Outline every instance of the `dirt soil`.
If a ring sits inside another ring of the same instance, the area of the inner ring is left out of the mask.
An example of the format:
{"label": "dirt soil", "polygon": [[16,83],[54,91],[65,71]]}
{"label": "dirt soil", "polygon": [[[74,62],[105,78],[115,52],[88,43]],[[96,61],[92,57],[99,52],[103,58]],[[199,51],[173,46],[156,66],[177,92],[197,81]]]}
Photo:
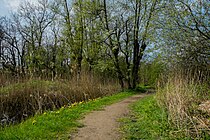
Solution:
{"label": "dirt soil", "polygon": [[116,103],[113,104],[106,107],[102,110],[100,111],[94,111],[89,114],[82,120],[81,121],[82,124],[84,124],[84,127],[78,129],[78,132],[72,135],[71,138],[73,140],[119,140],[122,138],[122,134],[119,132],[120,122],[118,121],[120,117],[121,118],[124,117],[129,114],[129,104],[130,104],[147,95],[140,94],[139,95],[135,95],[124,100],[120,102]]}

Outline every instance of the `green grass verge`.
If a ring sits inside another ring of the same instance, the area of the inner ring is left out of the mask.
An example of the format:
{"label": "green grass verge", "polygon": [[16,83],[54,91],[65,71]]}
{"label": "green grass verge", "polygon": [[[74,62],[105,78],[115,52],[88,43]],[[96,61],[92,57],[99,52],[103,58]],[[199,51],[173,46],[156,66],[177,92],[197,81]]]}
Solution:
{"label": "green grass verge", "polygon": [[91,111],[101,109],[104,105],[108,105],[121,100],[130,96],[134,94],[133,92],[124,92],[110,96],[90,101],[85,103],[83,102],[78,103],[71,106],[66,107],[62,107],[60,110],[54,111],[45,112],[44,114],[35,116],[25,121],[20,124],[14,126],[10,126],[5,128],[0,128],[0,140],[15,140],[19,139],[24,140],[34,140],[55,139],[69,139],[70,133],[70,132],[74,131],[76,127],[81,127],[81,124],[78,123],[78,120],[82,118],[87,113]]}
{"label": "green grass verge", "polygon": [[154,95],[152,95],[144,98],[138,101],[131,106],[132,113],[131,116],[122,119],[122,130],[125,134],[125,139],[133,140],[146,139],[150,140],[163,139],[170,139],[169,136],[169,130],[170,128],[168,124],[167,118],[167,114],[163,109],[159,108],[154,98]]}

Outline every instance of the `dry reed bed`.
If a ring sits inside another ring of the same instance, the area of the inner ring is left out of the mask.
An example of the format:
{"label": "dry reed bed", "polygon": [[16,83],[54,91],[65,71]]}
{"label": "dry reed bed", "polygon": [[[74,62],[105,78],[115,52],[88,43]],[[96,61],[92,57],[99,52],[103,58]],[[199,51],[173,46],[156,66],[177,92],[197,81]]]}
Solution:
{"label": "dry reed bed", "polygon": [[69,105],[75,102],[85,101],[96,98],[104,96],[110,95],[119,91],[119,85],[115,82],[102,83],[97,79],[86,76],[82,78],[79,82],[75,82],[75,79],[69,80],[48,81],[40,80],[29,80],[23,83],[18,83],[4,87],[0,88],[0,120],[2,126],[15,123],[20,122],[25,119],[36,114],[42,113],[47,110],[54,110],[66,105]]}
{"label": "dry reed bed", "polygon": [[176,76],[171,76],[174,78],[169,78],[162,88],[161,89],[161,85],[158,86],[158,89],[156,97],[160,106],[164,107],[168,112],[169,116],[168,115],[169,123],[174,127],[175,127],[177,131],[175,131],[171,134],[175,136],[175,137],[180,136],[185,136],[193,138],[202,138],[206,136],[206,135],[210,135],[210,120],[209,122],[210,115],[209,113],[200,109],[199,110],[199,105],[204,101],[210,100],[209,99],[210,93],[209,88],[208,86],[204,84],[200,84],[192,79],[190,80],[187,78],[183,76],[177,74]]}

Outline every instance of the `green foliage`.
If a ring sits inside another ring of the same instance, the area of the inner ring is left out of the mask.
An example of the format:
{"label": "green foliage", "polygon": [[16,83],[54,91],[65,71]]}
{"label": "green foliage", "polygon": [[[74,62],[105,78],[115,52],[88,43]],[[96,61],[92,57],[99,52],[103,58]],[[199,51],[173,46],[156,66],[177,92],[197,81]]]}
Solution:
{"label": "green foliage", "polygon": [[177,65],[181,67],[177,69],[183,68],[183,71],[187,69],[194,74],[195,73],[200,73],[200,80],[202,76],[209,75],[209,60],[207,59],[209,56],[209,29],[207,28],[209,23],[206,21],[209,21],[208,11],[209,7],[209,2],[205,0],[201,2],[186,0],[180,1],[172,1],[166,4],[168,5],[163,12],[161,16],[165,18],[160,18],[160,25],[163,29],[159,37],[164,41],[160,41],[159,45],[163,50],[164,54],[166,58],[165,59],[170,62],[170,66],[173,67]]}
{"label": "green foliage", "polygon": [[167,113],[157,105],[154,95],[152,95],[144,98],[135,103],[131,106],[132,113],[129,118],[122,119],[123,123],[122,130],[124,131],[125,135],[125,139],[133,140],[146,139],[150,140],[161,139],[170,139],[170,129],[169,125],[167,121]]}
{"label": "green foliage", "polygon": [[165,71],[166,71],[166,67],[164,63],[162,61],[160,56],[158,57],[153,60],[149,62],[143,62],[141,65],[139,75],[140,79],[140,83],[145,84],[143,85],[148,85],[155,86],[157,82],[157,81],[162,73]]}
{"label": "green foliage", "polygon": [[18,139],[28,139],[32,140],[43,139],[69,139],[69,133],[74,131],[76,127],[81,127],[81,125],[78,121],[78,119],[81,119],[87,113],[91,111],[101,109],[104,105],[108,105],[113,103],[130,96],[134,94],[130,92],[124,92],[122,93],[116,94],[112,96],[108,96],[103,98],[93,99],[92,101],[75,103],[69,106],[62,107],[60,110],[54,111],[48,111],[44,113],[41,115],[37,115],[31,118],[20,124],[3,128],[0,129],[0,139],[4,140],[5,139],[9,139],[13,140]]}
{"label": "green foliage", "polygon": [[147,90],[152,88],[153,87],[149,86],[139,84],[139,85],[136,86],[135,91],[138,92],[144,93],[148,91]]}

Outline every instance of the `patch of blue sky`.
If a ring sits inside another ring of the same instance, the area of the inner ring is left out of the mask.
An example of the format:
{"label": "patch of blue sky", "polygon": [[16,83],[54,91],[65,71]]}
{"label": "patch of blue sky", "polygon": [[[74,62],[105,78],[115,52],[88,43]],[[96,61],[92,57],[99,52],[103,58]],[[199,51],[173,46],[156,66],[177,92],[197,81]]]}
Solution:
{"label": "patch of blue sky", "polygon": [[17,11],[20,4],[26,1],[28,1],[28,2],[36,4],[38,1],[39,0],[0,0],[0,14],[1,18],[3,16],[8,16],[12,13]]}

